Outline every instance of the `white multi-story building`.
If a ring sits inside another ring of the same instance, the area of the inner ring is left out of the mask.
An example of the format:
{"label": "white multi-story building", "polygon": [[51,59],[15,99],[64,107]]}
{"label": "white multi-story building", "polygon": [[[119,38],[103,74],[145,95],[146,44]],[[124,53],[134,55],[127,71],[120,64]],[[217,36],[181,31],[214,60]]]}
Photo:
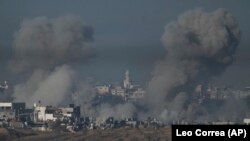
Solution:
{"label": "white multi-story building", "polygon": [[25,109],[25,103],[21,103],[5,102],[0,102],[0,118],[3,119],[8,119],[19,118],[19,115],[23,113]]}
{"label": "white multi-story building", "polygon": [[76,118],[80,117],[80,107],[78,106],[76,107],[72,104],[71,103],[69,107],[60,107],[60,108],[49,106],[42,106],[39,104],[34,104],[34,120],[35,122],[54,121],[59,120],[65,118]]}
{"label": "white multi-story building", "polygon": [[12,109],[12,103],[8,102],[4,102],[0,103],[0,119],[7,119],[5,118],[11,119],[15,118],[15,114],[13,110],[12,111],[13,107]]}
{"label": "white multi-story building", "polygon": [[0,105],[0,109],[3,110],[11,110],[12,109],[12,105],[14,105],[10,102],[1,102]]}
{"label": "white multi-story building", "polygon": [[38,104],[34,104],[34,120],[35,122],[42,121],[42,122],[45,121],[55,121],[57,119],[54,115],[54,113],[55,109],[52,109],[52,107],[37,105]]}

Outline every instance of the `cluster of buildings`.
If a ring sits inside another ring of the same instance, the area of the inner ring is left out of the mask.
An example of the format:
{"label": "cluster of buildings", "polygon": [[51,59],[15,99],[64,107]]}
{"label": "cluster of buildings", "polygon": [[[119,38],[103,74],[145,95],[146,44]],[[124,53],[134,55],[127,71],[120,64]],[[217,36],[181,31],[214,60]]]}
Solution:
{"label": "cluster of buildings", "polygon": [[42,106],[40,102],[37,105],[35,102],[33,109],[33,116],[34,122],[54,121],[59,120],[61,121],[66,120],[78,120],[80,117],[80,106],[76,106],[73,104],[69,104],[68,107],[60,107],[46,106]]}
{"label": "cluster of buildings", "polygon": [[54,123],[58,122],[65,123],[64,125],[66,126],[75,127],[75,126],[78,120],[79,122],[80,116],[80,107],[78,106],[74,106],[74,104],[71,104],[67,107],[42,106],[40,102],[34,104],[33,108],[26,108],[26,104],[21,102],[17,103],[18,102],[0,102],[0,124],[1,126],[12,127],[25,128],[23,127],[31,128],[35,130],[47,130],[52,128],[48,127],[48,123]]}
{"label": "cluster of buildings", "polygon": [[130,78],[128,69],[125,73],[125,77],[123,81],[123,85],[101,85],[95,86],[96,92],[100,95],[109,95],[118,96],[122,97],[125,101],[136,101],[144,97],[145,93],[146,93],[145,89],[140,86],[141,85],[136,85],[132,84]]}
{"label": "cluster of buildings", "polygon": [[154,118],[149,118],[145,120],[139,120],[136,118],[132,118],[116,119],[113,117],[109,117],[105,119],[98,119],[90,117],[83,117],[80,123],[81,127],[81,129],[85,130],[104,129],[109,129],[126,128],[153,128],[157,129],[158,128],[168,126],[159,121]]}
{"label": "cluster of buildings", "polygon": [[[109,117],[106,119],[98,119],[91,117],[81,117],[80,106],[75,106],[74,104],[70,104],[66,107],[44,106],[39,102],[34,104],[32,108],[27,108],[25,103],[21,102],[0,102],[0,126],[3,126],[15,128],[30,128],[35,130],[48,131],[52,131],[55,127],[59,127],[62,129],[73,132],[81,130],[105,129],[134,127],[139,128],[157,128],[167,126],[171,124],[185,124],[185,122],[178,121],[176,122],[164,124],[156,119],[154,118],[149,118],[146,120],[138,120],[134,118],[114,119],[113,117]],[[96,91],[99,95],[104,96],[106,95],[122,97],[125,101],[135,101],[139,100],[145,96],[146,90],[140,86],[132,84],[129,75],[129,71],[125,71],[125,77],[123,81],[123,85],[101,85],[95,86]],[[223,100],[230,97],[239,98],[244,98],[250,96],[250,87],[247,87],[243,90],[234,90],[230,88],[224,87],[226,88],[208,87],[204,88],[202,85],[198,85],[195,89],[194,98],[200,100],[201,102],[205,99]],[[7,90],[8,88],[7,82],[0,85],[0,90],[3,91]],[[250,124],[250,119],[246,117],[243,121],[244,124]],[[220,123],[215,122],[210,124],[230,124],[232,123],[218,122]]]}
{"label": "cluster of buildings", "polygon": [[52,131],[59,128],[62,130],[74,132],[81,130],[107,129],[120,128],[157,128],[166,126],[154,118],[149,118],[146,120],[142,121],[135,118],[114,119],[114,117],[109,117],[105,119],[99,119],[91,117],[80,117],[80,107],[73,104],[70,104],[66,107],[43,106],[40,102],[34,104],[33,108],[26,108],[26,103],[4,102],[0,102],[0,126],[14,128],[30,128],[34,130],[45,131]]}
{"label": "cluster of buildings", "polygon": [[245,98],[250,96],[250,87],[246,87],[242,90],[239,90],[233,89],[229,87],[214,87],[208,86],[207,88],[203,88],[205,87],[201,85],[197,85],[195,89],[194,98],[205,99],[223,100],[227,99],[228,98],[233,98],[240,99]]}
{"label": "cluster of buildings", "polygon": [[[151,128],[156,129],[160,128],[167,127],[172,124],[237,124],[232,122],[213,122],[209,123],[205,121],[201,123],[190,123],[183,121],[174,121],[171,123],[164,123],[160,121],[155,118],[150,118],[150,117],[145,120],[139,120],[136,118],[132,118],[116,119],[113,117],[109,117],[105,119],[98,118],[92,117],[80,117],[80,107],[70,103],[67,107],[62,107],[44,106],[39,102],[34,104],[33,109],[26,108],[25,103],[5,102],[0,102],[0,126],[12,128],[29,128],[34,130],[45,131],[52,131],[60,129],[60,131],[68,131],[73,132],[85,130],[92,130],[99,129],[106,130],[104,129],[127,128]],[[250,118],[245,118],[241,124],[250,124]]]}
{"label": "cluster of buildings", "polygon": [[[140,85],[136,85],[132,84],[130,78],[129,73],[128,69],[125,73],[125,76],[123,81],[123,85],[110,85],[112,84],[106,85],[99,85],[95,86],[96,93],[102,96],[109,95],[122,97],[125,101],[135,101],[139,100],[144,97],[145,93],[146,95],[146,90],[142,87]],[[234,98],[239,99],[244,98],[250,96],[250,87],[245,87],[245,89],[241,90],[233,89],[229,87],[225,87],[205,86],[204,86],[200,84],[196,86],[194,94],[194,99],[198,99],[199,101],[203,101],[204,99],[223,100],[227,99],[228,98]]]}

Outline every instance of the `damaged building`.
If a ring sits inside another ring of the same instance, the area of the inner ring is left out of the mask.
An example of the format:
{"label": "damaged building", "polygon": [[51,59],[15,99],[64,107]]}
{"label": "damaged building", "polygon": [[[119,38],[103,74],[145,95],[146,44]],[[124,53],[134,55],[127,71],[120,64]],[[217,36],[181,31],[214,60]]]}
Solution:
{"label": "damaged building", "polygon": [[30,109],[26,109],[26,104],[22,102],[19,103],[15,102],[0,102],[0,119],[4,119],[9,120],[7,119],[11,120],[14,119],[18,120],[29,117],[30,115],[30,111],[31,113]]}
{"label": "damaged building", "polygon": [[69,104],[68,107],[60,107],[46,106],[42,106],[40,102],[37,105],[35,102],[34,107],[34,122],[39,122],[54,121],[59,120],[61,121],[65,119],[79,119],[80,117],[80,107],[73,104]]}

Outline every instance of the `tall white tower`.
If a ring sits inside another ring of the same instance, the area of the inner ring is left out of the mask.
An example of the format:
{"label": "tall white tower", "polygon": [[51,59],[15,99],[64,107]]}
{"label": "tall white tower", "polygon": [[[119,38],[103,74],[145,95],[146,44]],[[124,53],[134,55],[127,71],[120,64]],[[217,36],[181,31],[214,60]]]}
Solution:
{"label": "tall white tower", "polygon": [[129,71],[127,69],[125,73],[125,78],[123,82],[124,87],[125,89],[129,89],[130,88],[130,84]]}

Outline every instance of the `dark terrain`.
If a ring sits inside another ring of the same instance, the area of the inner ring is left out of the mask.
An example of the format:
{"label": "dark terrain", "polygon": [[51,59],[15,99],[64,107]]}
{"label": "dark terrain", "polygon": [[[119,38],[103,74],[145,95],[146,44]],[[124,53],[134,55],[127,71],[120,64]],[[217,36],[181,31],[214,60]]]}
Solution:
{"label": "dark terrain", "polygon": [[105,141],[143,141],[170,141],[171,139],[171,129],[169,128],[162,128],[158,129],[146,128],[139,129],[135,128],[124,128],[118,129],[98,130],[82,131],[74,133],[64,132],[39,132],[28,129],[12,129],[0,128],[0,140],[7,141],[40,141],[92,141],[92,140],[96,141],[100,140]]}

